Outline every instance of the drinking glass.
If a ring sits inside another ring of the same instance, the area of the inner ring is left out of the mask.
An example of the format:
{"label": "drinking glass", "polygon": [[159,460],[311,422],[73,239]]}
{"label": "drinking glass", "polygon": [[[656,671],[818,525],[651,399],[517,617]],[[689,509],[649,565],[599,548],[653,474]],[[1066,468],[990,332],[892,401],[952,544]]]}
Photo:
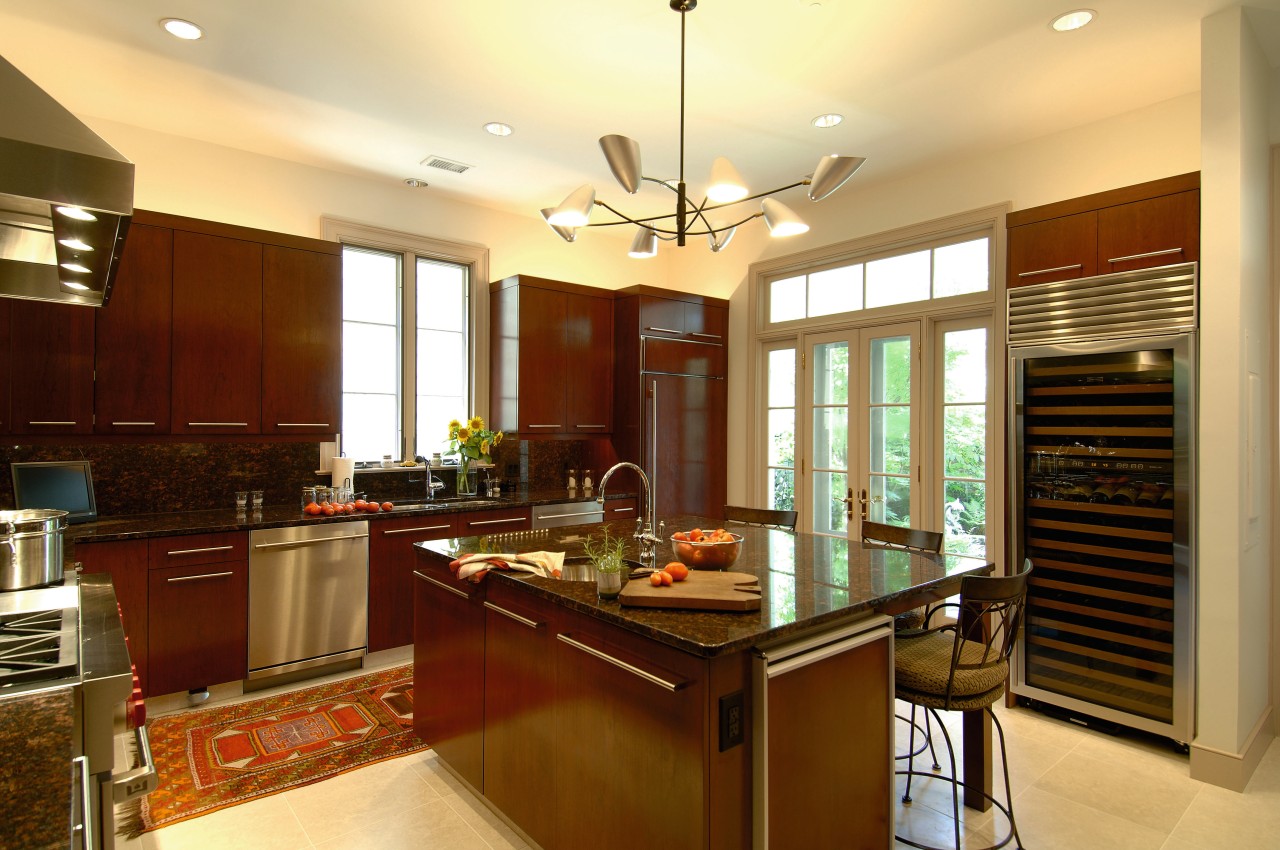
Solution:
{"label": "drinking glass", "polygon": [[248,491],[236,491],[235,496],[236,509],[238,513],[243,513],[246,509],[248,498]]}

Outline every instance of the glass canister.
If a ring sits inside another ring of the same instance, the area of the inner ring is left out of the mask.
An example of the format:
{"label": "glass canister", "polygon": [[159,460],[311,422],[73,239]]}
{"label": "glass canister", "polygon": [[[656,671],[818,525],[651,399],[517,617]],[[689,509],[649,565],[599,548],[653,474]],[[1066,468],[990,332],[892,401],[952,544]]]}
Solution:
{"label": "glass canister", "polygon": [[305,509],[308,504],[317,503],[317,486],[303,486],[301,496],[301,508]]}

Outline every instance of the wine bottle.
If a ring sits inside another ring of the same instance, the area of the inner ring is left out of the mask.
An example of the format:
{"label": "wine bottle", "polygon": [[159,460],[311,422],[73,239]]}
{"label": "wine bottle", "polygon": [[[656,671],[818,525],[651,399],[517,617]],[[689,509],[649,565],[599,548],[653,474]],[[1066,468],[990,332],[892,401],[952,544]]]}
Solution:
{"label": "wine bottle", "polygon": [[1172,509],[1174,501],[1174,486],[1171,484],[1165,487],[1157,502],[1157,507],[1163,509]]}
{"label": "wine bottle", "polygon": [[1112,497],[1109,503],[1117,505],[1132,505],[1141,489],[1134,483],[1126,483],[1117,489],[1116,493]]}
{"label": "wine bottle", "polygon": [[1146,507],[1154,507],[1157,503],[1164,489],[1162,485],[1151,483],[1143,483],[1140,491],[1134,500],[1134,504]]}
{"label": "wine bottle", "polygon": [[1078,481],[1068,485],[1062,495],[1065,500],[1076,502],[1084,502],[1089,500],[1094,491],[1093,486],[1087,482]]}
{"label": "wine bottle", "polygon": [[1092,495],[1090,496],[1089,501],[1095,503],[1107,503],[1113,498],[1119,486],[1113,481],[1103,481],[1096,486]]}

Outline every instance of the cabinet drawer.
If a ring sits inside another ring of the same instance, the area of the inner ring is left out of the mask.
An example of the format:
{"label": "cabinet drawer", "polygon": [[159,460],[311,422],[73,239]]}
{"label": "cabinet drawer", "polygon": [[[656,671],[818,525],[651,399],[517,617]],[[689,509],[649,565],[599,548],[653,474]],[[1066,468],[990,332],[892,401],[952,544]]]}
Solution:
{"label": "cabinet drawer", "polygon": [[639,513],[636,499],[617,499],[605,501],[605,521],[634,519],[638,517]]}
{"label": "cabinet drawer", "polygon": [[447,538],[454,535],[456,515],[427,514],[426,515],[374,521],[371,525],[371,545],[377,540],[393,541],[410,545],[414,542]]}
{"label": "cabinet drawer", "polygon": [[186,535],[153,539],[149,541],[148,560],[149,569],[153,570],[188,565],[221,563],[235,561],[247,561],[248,532],[225,532],[206,534]]}
{"label": "cabinet drawer", "polygon": [[669,374],[721,377],[726,376],[726,348],[722,345],[676,340],[644,339],[641,371]]}
{"label": "cabinet drawer", "polygon": [[456,516],[458,536],[474,536],[486,534],[498,534],[514,531],[530,530],[532,521],[532,508],[525,507],[521,508],[508,508],[478,512],[464,513]]}

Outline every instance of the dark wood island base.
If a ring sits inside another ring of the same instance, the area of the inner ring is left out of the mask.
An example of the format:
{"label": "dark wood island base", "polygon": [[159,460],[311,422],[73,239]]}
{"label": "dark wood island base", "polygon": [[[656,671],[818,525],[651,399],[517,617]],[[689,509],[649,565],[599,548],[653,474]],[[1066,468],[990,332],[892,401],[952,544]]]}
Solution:
{"label": "dark wood island base", "polygon": [[[492,570],[480,584],[454,579],[447,563],[459,554],[502,549],[501,540],[466,538],[419,543],[414,595],[415,729],[436,751],[442,762],[526,838],[546,850],[609,848],[884,848],[892,847],[893,729],[892,627],[878,609],[924,596],[953,593],[964,573],[990,571],[984,561],[869,549],[842,540],[747,528],[742,555],[733,569],[758,575],[764,600],[759,612],[707,612],[625,607],[598,599],[595,585]],[[544,548],[578,555],[586,528],[554,529]],[[717,524],[702,517],[677,517],[670,527]],[[618,522],[610,533],[630,533],[630,525]]]}

